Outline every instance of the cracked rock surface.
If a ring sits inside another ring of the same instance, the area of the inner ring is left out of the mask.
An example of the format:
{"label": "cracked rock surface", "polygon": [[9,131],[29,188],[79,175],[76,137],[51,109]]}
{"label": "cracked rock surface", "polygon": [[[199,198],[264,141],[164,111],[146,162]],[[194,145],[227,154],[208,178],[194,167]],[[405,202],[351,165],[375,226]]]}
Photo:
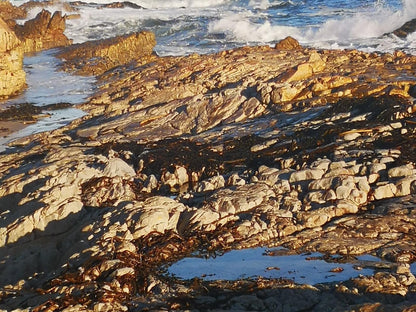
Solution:
{"label": "cracked rock surface", "polygon": [[[62,128],[15,141],[12,147],[0,156],[0,244],[1,308],[30,308],[36,311],[220,310],[281,311],[411,311],[416,306],[415,279],[409,267],[415,261],[416,205],[416,107],[414,103],[416,58],[399,52],[392,55],[349,51],[312,50],[284,42],[275,47],[246,47],[211,55],[192,55],[184,57],[153,57],[145,65],[142,60],[108,71],[99,77],[99,88],[93,97],[81,106],[89,114]],[[163,273],[166,265],[196,252],[207,254],[257,246],[283,246],[294,252],[319,252],[349,259],[368,254],[379,257],[389,265],[375,269],[374,275],[362,276],[338,283],[304,285],[281,279],[246,279],[231,281],[178,280]]]}

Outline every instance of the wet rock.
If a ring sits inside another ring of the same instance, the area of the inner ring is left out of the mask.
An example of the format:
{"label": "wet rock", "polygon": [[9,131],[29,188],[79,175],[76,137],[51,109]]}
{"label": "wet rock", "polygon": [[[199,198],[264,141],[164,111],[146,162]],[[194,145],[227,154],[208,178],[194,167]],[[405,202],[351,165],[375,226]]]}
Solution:
{"label": "wet rock", "polygon": [[245,296],[241,296],[233,298],[230,303],[231,309],[235,310],[239,310],[260,311],[264,311],[265,307],[263,301],[253,295],[243,295]]}

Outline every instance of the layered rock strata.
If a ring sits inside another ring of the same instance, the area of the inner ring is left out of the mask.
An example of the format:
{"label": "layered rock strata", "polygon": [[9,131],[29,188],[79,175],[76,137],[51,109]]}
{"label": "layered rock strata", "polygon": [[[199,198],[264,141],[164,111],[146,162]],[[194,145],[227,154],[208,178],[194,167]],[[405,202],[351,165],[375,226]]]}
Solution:
{"label": "layered rock strata", "polygon": [[49,11],[43,10],[33,19],[25,22],[24,25],[17,25],[14,19],[26,17],[26,12],[24,8],[11,5],[9,1],[0,1],[0,100],[17,94],[23,90],[26,85],[25,77],[25,73],[23,69],[23,59],[24,53],[35,52],[61,46],[65,46],[73,43],[63,33],[65,29],[65,17],[58,11],[52,15]]}
{"label": "layered rock strata", "polygon": [[[35,310],[94,311],[217,309],[287,311],[336,309],[344,311],[380,309],[414,309],[416,302],[415,278],[408,266],[415,261],[416,204],[415,85],[416,58],[400,52],[389,54],[305,49],[291,44],[268,47],[245,47],[212,55],[157,58],[144,66],[131,63],[100,75],[101,87],[83,108],[90,114],[65,127],[46,134],[39,134],[14,142],[14,148],[0,156],[0,252],[3,308],[31,307]],[[163,274],[164,265],[195,252],[213,254],[231,249],[266,245],[286,247],[294,251],[316,251],[349,259],[362,254],[379,256],[387,264],[373,274],[334,284],[302,285],[286,280],[255,279],[232,282],[179,281]]]}
{"label": "layered rock strata", "polygon": [[25,73],[23,70],[23,47],[20,41],[1,17],[0,20],[0,99],[15,95],[25,87],[26,80],[25,79]]}
{"label": "layered rock strata", "polygon": [[134,66],[146,64],[156,58],[153,49],[156,44],[155,35],[150,32],[140,32],[118,37],[95,41],[90,41],[85,43],[69,46],[57,55],[65,60],[64,69],[68,71],[75,72],[82,75],[99,75],[112,68],[134,62]]}

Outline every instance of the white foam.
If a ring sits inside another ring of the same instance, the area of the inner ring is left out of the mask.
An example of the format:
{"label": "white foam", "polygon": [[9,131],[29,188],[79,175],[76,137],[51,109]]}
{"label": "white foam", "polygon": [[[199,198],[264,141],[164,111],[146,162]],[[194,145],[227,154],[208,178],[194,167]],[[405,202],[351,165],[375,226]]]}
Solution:
{"label": "white foam", "polygon": [[403,0],[403,10],[395,10],[389,7],[381,6],[379,2],[372,10],[368,10],[364,12],[357,12],[350,16],[343,16],[342,18],[330,19],[317,29],[309,29],[305,34],[303,39],[306,41],[328,41],[326,40],[342,41],[354,39],[373,38],[382,36],[383,34],[391,32],[403,25],[407,21],[416,18],[416,2],[413,0]]}
{"label": "white foam", "polygon": [[[416,18],[416,0],[403,0],[401,9],[395,9],[386,5],[380,1],[375,5],[368,7],[360,12],[353,10],[343,10],[341,17],[339,9],[335,11],[325,7],[321,8],[326,12],[313,13],[319,16],[338,15],[329,19],[322,24],[313,26],[293,27],[273,24],[265,18],[260,22],[247,12],[237,12],[226,14],[209,24],[208,32],[218,34],[225,34],[227,39],[243,43],[266,43],[280,40],[287,36],[293,36],[304,44],[329,48],[354,48],[365,44],[363,40],[367,40],[369,50],[372,45],[374,49],[385,51],[405,47],[413,48],[416,35],[408,36],[407,42],[389,38],[382,38],[386,41],[376,40],[385,34],[393,31],[408,21]],[[269,1],[257,0],[251,0],[250,5],[257,7],[267,7]],[[393,47],[388,45],[393,43]]]}
{"label": "white foam", "polygon": [[208,31],[213,34],[218,33],[224,33],[229,40],[234,40],[238,42],[260,42],[265,43],[282,39],[287,36],[300,37],[301,33],[299,29],[295,27],[275,25],[273,25],[267,20],[262,24],[252,22],[247,14],[239,12],[241,13],[232,13],[225,16],[220,19],[220,20],[209,23]]}
{"label": "white foam", "polygon": [[[134,0],[130,1],[138,5],[148,9],[173,8],[204,8],[208,7],[217,6],[231,1],[229,0],[173,0],[169,1],[161,0]],[[93,2],[102,3],[108,3],[108,1],[106,0],[93,1]]]}

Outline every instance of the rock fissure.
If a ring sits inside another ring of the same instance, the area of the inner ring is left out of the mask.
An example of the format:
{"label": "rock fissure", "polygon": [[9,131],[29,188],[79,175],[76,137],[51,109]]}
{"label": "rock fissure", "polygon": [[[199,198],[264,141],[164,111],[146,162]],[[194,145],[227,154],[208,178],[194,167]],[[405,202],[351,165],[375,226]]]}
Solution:
{"label": "rock fissure", "polygon": [[[416,58],[402,53],[386,54],[306,49],[289,39],[275,47],[245,47],[215,54],[183,57],[157,57],[153,52],[155,35],[144,32],[102,41],[70,46],[61,50],[65,69],[84,74],[100,74],[100,86],[93,97],[81,106],[89,115],[62,128],[12,143],[16,147],[1,154],[0,249],[1,298],[7,308],[34,307],[34,311],[49,310],[133,310],[214,308],[256,310],[272,310],[278,302],[287,302],[288,310],[319,310],[332,304],[341,310],[378,306],[388,309],[393,304],[410,309],[416,304],[414,278],[409,266],[414,262],[416,169],[413,89]],[[197,277],[192,281],[182,281],[166,275],[166,265],[194,253],[212,256],[231,250],[265,245],[285,247],[297,252],[318,252],[350,258],[370,254],[395,265],[379,268],[370,276],[362,276],[335,284],[305,285],[291,281],[259,278],[234,281],[206,281]],[[62,19],[43,12],[39,20],[62,26]],[[39,266],[39,270],[31,268],[32,262]]]}

